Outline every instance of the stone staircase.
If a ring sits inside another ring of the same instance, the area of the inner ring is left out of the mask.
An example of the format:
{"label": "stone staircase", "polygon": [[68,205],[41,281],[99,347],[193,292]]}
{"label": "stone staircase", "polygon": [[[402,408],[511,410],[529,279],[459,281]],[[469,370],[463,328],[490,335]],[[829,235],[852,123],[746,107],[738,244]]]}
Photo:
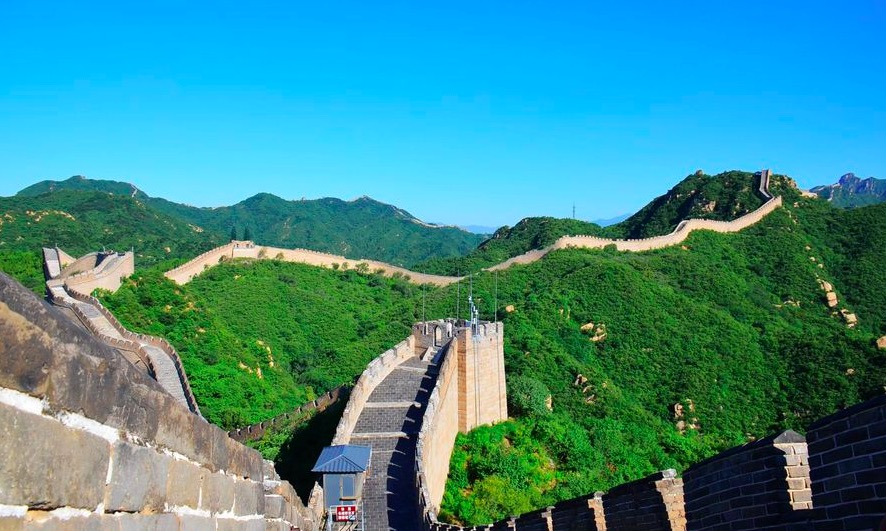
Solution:
{"label": "stone staircase", "polygon": [[413,531],[420,528],[414,469],[416,440],[430,393],[436,381],[439,361],[435,351],[430,357],[432,361],[423,361],[418,357],[410,358],[397,367],[373,391],[356,424],[350,444],[372,446],[371,472],[364,487],[363,499],[365,522],[365,531]]}

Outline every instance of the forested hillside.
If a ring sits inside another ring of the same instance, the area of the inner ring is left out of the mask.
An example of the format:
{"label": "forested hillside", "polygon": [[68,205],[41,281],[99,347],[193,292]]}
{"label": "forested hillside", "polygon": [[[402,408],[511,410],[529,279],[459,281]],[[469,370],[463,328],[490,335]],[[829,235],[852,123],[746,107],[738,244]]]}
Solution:
{"label": "forested hillside", "polygon": [[75,256],[105,248],[121,251],[134,249],[138,267],[145,267],[193,256],[223,243],[225,239],[223,235],[205,232],[202,228],[154,210],[141,201],[128,195],[112,194],[102,191],[60,191],[34,196],[19,196],[0,198],[0,269],[18,277],[32,289],[41,293],[43,276],[40,251],[42,247],[56,245]]}
{"label": "forested hillside", "polygon": [[417,288],[400,279],[388,279],[375,275],[362,275],[353,270],[337,271],[271,260],[240,260],[214,267],[182,287],[172,283],[156,270],[138,272],[114,294],[101,294],[102,302],[130,329],[167,338],[180,353],[203,415],[226,430],[264,420],[304,404],[323,392],[354,379],[370,360],[408,335],[413,322],[419,318],[415,308]]}
{"label": "forested hillside", "polygon": [[[873,344],[883,325],[883,313],[863,295],[852,295],[836,260],[850,260],[843,250],[828,248],[807,226],[826,221],[833,212],[809,200],[777,211],[752,228],[736,235],[694,233],[682,246],[641,254],[578,250],[558,251],[533,264],[474,277],[474,295],[485,315],[490,315],[495,299],[506,330],[505,350],[512,421],[459,436],[442,511],[452,521],[480,524],[632,480],[665,468],[681,469],[722,449],[786,428],[802,431],[809,421],[883,391],[886,380],[886,355]],[[884,262],[886,246],[858,247],[849,250],[863,255],[862,263]],[[433,306],[438,315],[452,311],[452,288],[436,294]],[[841,304],[828,309],[819,280],[836,284]],[[835,309],[857,312],[859,325],[851,330]],[[878,285],[873,291],[882,292],[884,282],[867,266],[856,270]],[[875,242],[886,233],[877,223],[867,241]],[[852,218],[833,223],[831,229],[856,226]],[[856,241],[849,233],[839,238]]]}
{"label": "forested hillside", "polygon": [[[692,218],[730,221],[759,208],[766,200],[759,191],[759,179],[751,172],[731,171],[709,176],[700,171],[686,177],[666,193],[656,198],[632,216],[617,224],[605,227],[579,220],[540,217],[523,219],[514,227],[502,227],[490,238],[480,244],[476,250],[463,257],[431,259],[415,267],[422,272],[453,275],[475,272],[513,257],[552,244],[561,236],[574,235],[587,235],[623,239],[635,239],[662,235],[672,232],[682,220]],[[783,195],[786,200],[794,201],[800,195],[793,181],[782,175],[772,175],[770,187],[775,195]]]}
{"label": "forested hillside", "polygon": [[484,237],[453,227],[445,227],[426,224],[402,209],[364,197],[349,202],[334,198],[289,201],[268,193],[258,194],[234,205],[212,208],[199,208],[149,196],[129,183],[86,179],[76,176],[63,181],[43,181],[20,191],[14,199],[28,197],[51,197],[57,194],[100,192],[119,200],[119,196],[130,197],[153,213],[202,230],[208,239],[229,239],[233,235],[241,239],[251,239],[260,244],[288,248],[303,248],[343,255],[349,258],[370,258],[398,265],[411,265],[430,258],[461,256],[473,250]]}

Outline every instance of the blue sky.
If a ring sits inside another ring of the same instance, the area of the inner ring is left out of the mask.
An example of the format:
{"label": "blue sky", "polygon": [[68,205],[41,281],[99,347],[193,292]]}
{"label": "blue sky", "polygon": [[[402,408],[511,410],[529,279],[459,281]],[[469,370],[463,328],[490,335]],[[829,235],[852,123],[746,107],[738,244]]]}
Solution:
{"label": "blue sky", "polygon": [[596,219],[634,211],[698,168],[710,172],[767,167],[794,176],[803,187],[833,182],[844,172],[886,178],[886,4],[882,2],[504,2],[149,2],[3,2],[0,6],[0,195],[10,195],[34,181],[74,176],[131,181],[151,195],[202,206],[231,204],[262,191],[290,199],[332,196],[348,199],[365,195],[402,207],[428,221],[499,226],[532,215],[569,216],[574,202],[579,219]]}

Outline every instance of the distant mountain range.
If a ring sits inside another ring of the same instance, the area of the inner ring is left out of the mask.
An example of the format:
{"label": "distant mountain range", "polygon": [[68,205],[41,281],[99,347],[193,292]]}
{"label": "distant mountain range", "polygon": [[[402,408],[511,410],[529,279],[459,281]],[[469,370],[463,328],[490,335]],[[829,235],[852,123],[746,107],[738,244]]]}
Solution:
{"label": "distant mountain range", "polygon": [[846,208],[865,206],[886,201],[886,180],[869,177],[863,180],[852,173],[842,175],[837,183],[830,185],[816,186],[809,191],[839,207]]}
{"label": "distant mountain range", "polygon": [[[7,249],[57,244],[77,253],[105,246],[119,248],[133,247],[139,252],[152,254],[154,263],[161,257],[179,257],[174,248],[184,240],[188,242],[188,253],[180,256],[193,255],[198,242],[210,247],[232,238],[251,239],[260,244],[291,248],[300,247],[358,258],[371,258],[399,265],[410,265],[429,258],[460,256],[472,251],[484,238],[455,227],[428,224],[401,209],[364,196],[349,202],[334,198],[290,201],[268,193],[260,193],[234,205],[212,208],[199,208],[149,196],[130,183],[88,179],[80,175],[62,181],[43,181],[23,189],[12,198],[0,198],[0,215],[7,214],[23,221],[27,216],[26,211],[60,211],[68,215],[53,214],[23,223],[19,227],[9,220],[0,229],[0,244]],[[148,249],[144,244],[146,235],[159,240]],[[100,223],[84,231],[83,220]],[[49,230],[36,232],[37,223]],[[135,238],[135,232],[145,237]]]}

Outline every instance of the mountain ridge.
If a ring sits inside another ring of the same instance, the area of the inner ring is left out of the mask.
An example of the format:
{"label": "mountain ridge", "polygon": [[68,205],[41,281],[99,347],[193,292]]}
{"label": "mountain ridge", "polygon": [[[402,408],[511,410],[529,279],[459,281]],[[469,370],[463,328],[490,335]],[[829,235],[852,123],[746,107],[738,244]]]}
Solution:
{"label": "mountain ridge", "polygon": [[[435,256],[459,256],[472,250],[484,238],[455,227],[430,224],[421,220],[402,208],[375,200],[365,195],[348,201],[336,198],[288,200],[267,192],[260,192],[233,205],[213,207],[197,207],[149,196],[132,183],[88,179],[82,176],[75,176],[63,181],[42,181],[21,190],[13,198],[51,197],[60,193],[103,193],[116,197],[128,197],[159,213],[195,227],[213,237],[216,243],[228,236],[246,237],[263,244],[292,248],[309,248],[356,258],[372,258],[398,265],[409,265]],[[60,240],[59,245],[71,246]]]}
{"label": "mountain ridge", "polygon": [[836,184],[816,186],[810,189],[811,192],[841,208],[850,208],[874,204],[886,201],[886,180],[870,177],[862,179],[850,172],[841,176]]}

